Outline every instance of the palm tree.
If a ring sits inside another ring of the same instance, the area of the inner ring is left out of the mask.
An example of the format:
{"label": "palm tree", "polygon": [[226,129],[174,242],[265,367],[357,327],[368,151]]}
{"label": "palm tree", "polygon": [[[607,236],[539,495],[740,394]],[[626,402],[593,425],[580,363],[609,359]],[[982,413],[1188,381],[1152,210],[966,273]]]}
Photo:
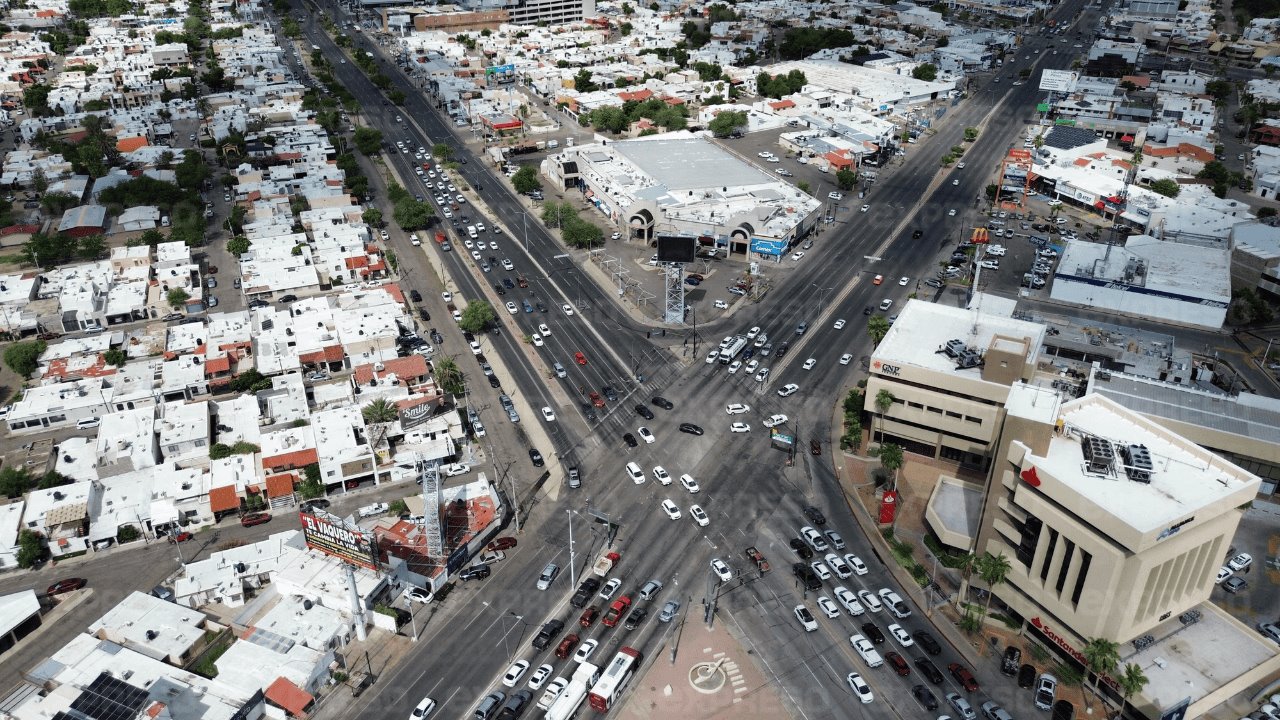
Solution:
{"label": "palm tree", "polygon": [[883,339],[889,330],[890,326],[886,318],[879,315],[874,315],[867,320],[867,333],[871,338],[874,345],[878,345]]}
{"label": "palm tree", "polygon": [[363,407],[361,411],[365,422],[369,424],[389,423],[393,422],[398,418],[399,412],[395,405],[384,399],[380,398]]}
{"label": "palm tree", "polygon": [[1086,667],[1092,675],[1092,681],[1094,693],[1105,706],[1105,701],[1099,689],[1100,675],[1113,673],[1120,660],[1117,643],[1101,638],[1094,637],[1088,640],[1082,650],[1086,663]]}
{"label": "palm tree", "polygon": [[983,616],[986,617],[989,613],[989,608],[994,588],[1005,581],[1011,568],[1008,558],[1002,553],[995,555],[986,552],[976,562],[976,568],[979,575],[988,587]]}
{"label": "palm tree", "polygon": [[969,580],[972,574],[977,567],[979,558],[974,552],[968,552],[955,558],[956,566],[962,573],[962,582],[959,590],[957,594],[957,603],[963,602],[967,597]]}
{"label": "palm tree", "polygon": [[889,489],[896,490],[896,473],[902,466],[904,461],[902,447],[895,444],[890,443],[880,445],[879,457],[883,467],[891,473]]}
{"label": "palm tree", "polygon": [[462,374],[455,361],[451,358],[444,358],[434,362],[434,374],[442,390],[453,395],[465,394],[465,384]]}
{"label": "palm tree", "polygon": [[878,411],[880,422],[880,435],[879,442],[884,445],[883,429],[884,415],[887,411],[897,399],[889,389],[880,389],[877,394],[874,403]]}
{"label": "palm tree", "polygon": [[1131,697],[1141,692],[1149,681],[1139,666],[1132,663],[1125,664],[1124,670],[1118,681],[1122,691],[1124,703],[1121,716]]}

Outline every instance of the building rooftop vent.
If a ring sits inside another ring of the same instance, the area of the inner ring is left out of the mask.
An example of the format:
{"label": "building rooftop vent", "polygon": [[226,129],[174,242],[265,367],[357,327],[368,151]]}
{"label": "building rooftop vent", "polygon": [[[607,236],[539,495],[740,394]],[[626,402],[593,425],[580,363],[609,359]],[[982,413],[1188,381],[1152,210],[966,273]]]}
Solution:
{"label": "building rooftop vent", "polygon": [[1124,461],[1124,470],[1129,479],[1135,482],[1150,483],[1153,466],[1149,450],[1143,445],[1137,444],[1126,445],[1122,450],[1122,454]]}
{"label": "building rooftop vent", "polygon": [[1111,471],[1114,460],[1114,450],[1110,442],[1095,436],[1086,436],[1082,442],[1081,447],[1088,471],[1094,473],[1107,473]]}

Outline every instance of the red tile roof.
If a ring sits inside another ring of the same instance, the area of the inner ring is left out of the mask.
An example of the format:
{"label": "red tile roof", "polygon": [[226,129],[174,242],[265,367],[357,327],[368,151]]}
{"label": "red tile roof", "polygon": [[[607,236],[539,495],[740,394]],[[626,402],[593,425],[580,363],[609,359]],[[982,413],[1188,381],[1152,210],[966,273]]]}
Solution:
{"label": "red tile roof", "polygon": [[344,359],[345,355],[342,345],[332,345],[317,351],[300,354],[299,361],[304,364],[325,362],[327,363],[336,362],[340,362]]}
{"label": "red tile roof", "polygon": [[643,101],[653,97],[653,92],[647,89],[636,91],[629,91],[618,93],[618,98],[625,102],[633,100],[638,101]]}
{"label": "red tile roof", "polygon": [[121,152],[130,152],[149,145],[146,137],[142,136],[134,136],[132,137],[120,138],[117,142],[117,150]]}
{"label": "red tile roof", "polygon": [[266,699],[275,705],[285,710],[289,715],[301,718],[306,716],[306,711],[314,702],[313,696],[295,685],[284,677],[277,677],[275,681],[266,689],[265,694]]}
{"label": "red tile roof", "polygon": [[792,101],[788,99],[771,102],[769,105],[772,109],[777,110],[787,109],[796,107],[796,104]]}
{"label": "red tile roof", "polygon": [[206,376],[210,376],[218,373],[229,372],[231,367],[230,358],[226,356],[222,356],[205,360],[204,367]]}
{"label": "red tile roof", "polygon": [[374,364],[365,364],[358,366],[354,369],[354,377],[357,384],[363,386],[367,385],[375,376],[382,377],[393,374],[402,379],[411,380],[427,375],[429,371],[426,360],[422,356],[414,354],[405,357],[388,360],[383,363],[384,369],[375,373]]}
{"label": "red tile roof", "polygon": [[294,484],[297,478],[297,473],[285,473],[270,476],[266,480],[266,492],[268,496],[273,498],[291,495],[294,491]]}
{"label": "red tile roof", "polygon": [[367,256],[357,256],[355,257],[349,257],[344,259],[345,267],[348,269],[363,268],[369,266],[369,260]]}
{"label": "red tile roof", "polygon": [[318,462],[318,453],[316,449],[305,449],[262,458],[262,468],[294,469],[301,468],[307,465]]}
{"label": "red tile roof", "polygon": [[239,497],[236,492],[234,485],[229,485],[211,489],[209,495],[210,510],[216,513],[235,509],[239,507],[240,501]]}

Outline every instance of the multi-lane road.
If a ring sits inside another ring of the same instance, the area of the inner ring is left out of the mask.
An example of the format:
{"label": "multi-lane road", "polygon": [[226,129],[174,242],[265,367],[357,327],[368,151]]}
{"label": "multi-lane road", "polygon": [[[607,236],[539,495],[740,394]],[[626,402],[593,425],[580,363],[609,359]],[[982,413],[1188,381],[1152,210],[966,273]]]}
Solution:
{"label": "multi-lane road", "polygon": [[[678,599],[688,622],[702,622],[702,603],[712,592],[718,596],[718,621],[732,624],[751,644],[769,678],[796,714],[805,717],[884,717],[886,702],[899,717],[924,717],[907,688],[922,679],[866,669],[847,641],[869,619],[883,630],[891,620],[884,614],[828,619],[798,590],[789,565],[797,559],[787,543],[807,521],[800,510],[810,503],[824,510],[853,552],[868,562],[870,574],[840,582],[852,590],[895,587],[890,575],[848,517],[829,454],[831,404],[848,386],[852,368],[837,363],[844,352],[860,358],[870,351],[861,322],[863,308],[890,298],[899,307],[916,285],[898,286],[896,278],[928,276],[941,250],[977,221],[976,208],[1004,153],[1034,120],[1035,76],[1020,85],[980,77],[971,99],[959,104],[901,164],[885,171],[865,201],[872,207],[840,229],[825,234],[810,253],[822,261],[803,263],[750,315],[775,341],[792,341],[787,357],[762,360],[775,367],[767,384],[698,359],[683,367],[645,340],[644,327],[616,309],[610,296],[582,275],[577,262],[528,212],[506,182],[469,154],[450,123],[435,112],[431,99],[412,92],[405,108],[391,107],[351,63],[333,66],[338,79],[358,97],[364,119],[394,141],[429,147],[444,141],[470,162],[460,167],[474,194],[505,227],[497,252],[530,280],[529,292],[492,296],[496,273],[482,274],[464,250],[439,254],[458,294],[467,299],[486,298],[497,307],[509,331],[487,338],[531,408],[557,407],[556,453],[571,453],[584,472],[584,488],[533,509],[517,547],[484,584],[464,584],[431,613],[421,641],[409,660],[377,684],[366,707],[387,716],[406,715],[424,694],[436,698],[445,717],[460,717],[498,685],[498,678],[513,658],[556,665],[555,676],[570,676],[572,665],[528,644],[544,620],[559,616],[572,630],[580,613],[567,604],[573,588],[566,570],[546,593],[533,588],[545,562],[569,566],[569,524],[573,521],[576,575],[580,579],[604,545],[604,533],[588,511],[606,514],[621,525],[615,547],[624,557],[616,572],[631,596],[650,578],[664,582],[647,621],[634,631],[595,627],[581,634],[603,640],[594,658],[607,659],[624,641],[652,656],[672,639],[673,628],[654,617],[665,600]],[[800,452],[793,467],[770,444],[761,420],[774,413],[785,413],[804,450],[812,437],[825,443],[821,457]],[[1017,77],[1020,68],[1068,67],[1072,54],[1041,52],[1042,38],[1030,38],[1000,75]],[[398,234],[392,240],[408,273],[406,284],[431,295],[439,291],[419,253],[439,250],[411,248]],[[1015,710],[1024,700],[988,666],[974,669],[985,690],[969,697],[976,707],[989,694]],[[609,384],[622,395],[589,424],[581,417],[581,392]],[[965,169],[940,169],[937,160],[945,148],[962,144],[963,130],[971,125],[983,130],[964,156]],[[875,705],[853,704],[843,676],[852,669],[862,673],[878,696]],[[656,482],[652,467],[662,465],[674,477],[687,472],[701,484],[698,495]],[[742,321],[719,320],[698,328],[708,342],[744,329]],[[759,578],[741,553],[754,544],[769,557],[775,571]],[[415,180],[412,156],[391,152],[386,158],[413,193]],[[818,618],[821,631],[803,634],[790,609],[804,601]],[[710,559],[719,557],[732,566],[735,580],[714,587],[708,580]],[[530,348],[510,328],[529,334],[545,321],[553,330],[545,348]],[[506,316],[503,301],[543,301],[549,312]],[[643,424],[651,429],[657,441],[628,449],[619,438]],[[333,59],[341,51],[311,25],[307,38]],[[631,460],[646,472],[646,482],[634,485],[622,471]],[[671,521],[659,506],[668,497],[681,508],[683,518]],[[695,501],[711,516],[706,528],[688,518]],[[751,412],[730,418],[723,407],[731,401],[750,404]],[[927,627],[920,608],[902,624],[911,631]],[[647,403],[658,391],[676,404],[670,412]],[[707,430],[702,437],[680,433],[679,422],[694,422]],[[961,657],[948,647],[934,662],[941,668]],[[558,381],[547,372],[559,360],[571,377]],[[784,399],[774,391],[790,381],[802,391]],[[732,420],[749,422],[752,433],[729,434]],[[1076,17],[1081,1],[1060,8],[1059,17]],[[657,417],[643,420],[632,408],[645,403]],[[934,695],[959,690],[949,676]],[[571,318],[557,308],[584,299]],[[799,322],[810,323],[805,337],[793,335]],[[573,363],[575,351],[587,355],[587,365]],[[870,284],[874,273],[887,277],[881,287]],[[912,647],[901,653],[911,661],[921,653]],[[836,317],[849,321],[842,331],[832,327]],[[817,364],[808,372],[800,366],[810,356]],[[638,364],[647,382],[635,382]]]}

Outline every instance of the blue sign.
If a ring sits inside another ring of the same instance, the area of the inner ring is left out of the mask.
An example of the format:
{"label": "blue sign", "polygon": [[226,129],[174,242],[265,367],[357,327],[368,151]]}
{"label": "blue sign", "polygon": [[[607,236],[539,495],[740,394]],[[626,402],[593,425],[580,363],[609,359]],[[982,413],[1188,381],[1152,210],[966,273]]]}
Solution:
{"label": "blue sign", "polygon": [[787,245],[786,240],[776,239],[752,238],[750,245],[750,252],[764,255],[781,256],[785,251]]}
{"label": "blue sign", "polygon": [[514,72],[514,64],[505,64],[507,65],[493,66],[486,69],[486,75],[502,73],[510,73]]}

